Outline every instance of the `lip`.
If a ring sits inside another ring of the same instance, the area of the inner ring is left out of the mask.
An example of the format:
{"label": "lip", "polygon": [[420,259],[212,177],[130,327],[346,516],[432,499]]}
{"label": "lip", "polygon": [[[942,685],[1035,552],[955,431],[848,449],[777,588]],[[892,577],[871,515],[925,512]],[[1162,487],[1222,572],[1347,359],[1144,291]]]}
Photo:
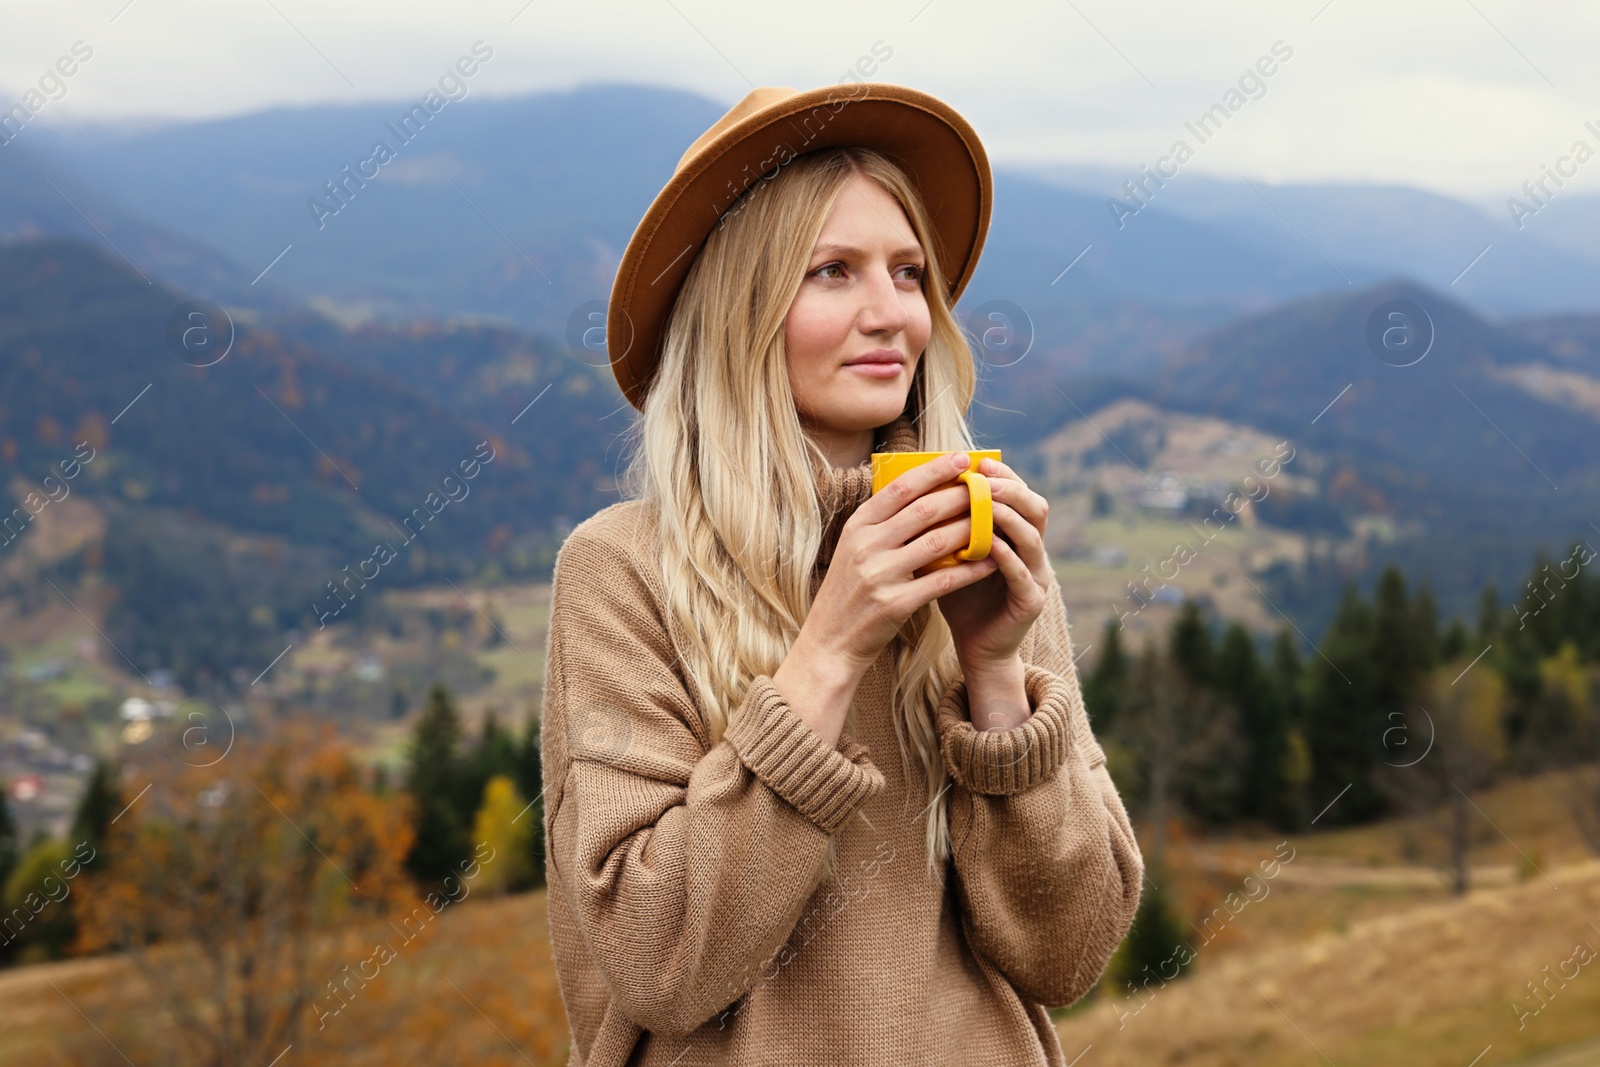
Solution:
{"label": "lip", "polygon": [[892,349],[879,349],[864,354],[846,363],[846,366],[871,365],[902,365],[906,362],[904,355],[896,350]]}
{"label": "lip", "polygon": [[902,372],[902,364],[895,362],[858,362],[846,365],[846,368],[865,376],[883,379],[891,379],[898,378]]}

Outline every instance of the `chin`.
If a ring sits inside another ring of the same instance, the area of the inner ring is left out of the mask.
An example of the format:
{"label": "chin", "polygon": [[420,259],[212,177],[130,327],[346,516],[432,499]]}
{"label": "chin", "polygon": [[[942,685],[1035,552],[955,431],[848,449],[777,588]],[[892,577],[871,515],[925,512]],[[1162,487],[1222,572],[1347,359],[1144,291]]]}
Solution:
{"label": "chin", "polygon": [[802,409],[811,412],[812,420],[843,430],[856,430],[881,427],[897,418],[905,408],[910,391],[910,377],[903,375],[898,379],[871,381],[854,380],[835,383],[834,387],[814,393]]}
{"label": "chin", "polygon": [[863,389],[858,386],[847,396],[841,397],[834,408],[842,414],[848,413],[854,422],[873,427],[882,426],[893,420],[904,410],[909,393],[908,386],[892,381],[874,383],[870,389]]}

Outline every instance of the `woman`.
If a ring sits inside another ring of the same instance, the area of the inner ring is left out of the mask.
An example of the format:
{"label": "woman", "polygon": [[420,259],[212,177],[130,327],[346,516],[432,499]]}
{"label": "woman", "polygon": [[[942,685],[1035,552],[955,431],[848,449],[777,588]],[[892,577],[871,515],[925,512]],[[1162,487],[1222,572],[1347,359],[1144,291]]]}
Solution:
{"label": "woman", "polygon": [[869,452],[971,449],[964,413],[976,384],[971,355],[950,310],[982,250],[990,203],[988,162],[972,128],[940,100],[902,87],[868,83],[849,90],[756,89],[694,144],[635,232],[618,273],[607,326],[614,375],[642,416],[625,496],[572,530],[555,563],[542,730],[551,936],[577,1064],[1065,1064],[1047,1008],[1072,1003],[1094,985],[1133,918],[1143,875],[1141,854],[1086,718],[1060,591],[1042,544],[1048,506],[1008,466],[988,460],[996,534],[989,558],[917,573],[968,541],[967,489],[949,484],[967,457],[919,465],[873,496]]}

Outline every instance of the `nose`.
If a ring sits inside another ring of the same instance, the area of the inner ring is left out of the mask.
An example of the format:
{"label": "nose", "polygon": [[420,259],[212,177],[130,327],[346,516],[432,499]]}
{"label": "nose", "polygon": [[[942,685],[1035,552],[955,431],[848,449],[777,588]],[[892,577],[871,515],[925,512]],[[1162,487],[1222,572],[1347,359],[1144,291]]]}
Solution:
{"label": "nose", "polygon": [[858,315],[858,324],[862,332],[894,334],[903,330],[909,325],[910,317],[902,301],[901,293],[887,269],[870,271],[863,289],[863,305]]}

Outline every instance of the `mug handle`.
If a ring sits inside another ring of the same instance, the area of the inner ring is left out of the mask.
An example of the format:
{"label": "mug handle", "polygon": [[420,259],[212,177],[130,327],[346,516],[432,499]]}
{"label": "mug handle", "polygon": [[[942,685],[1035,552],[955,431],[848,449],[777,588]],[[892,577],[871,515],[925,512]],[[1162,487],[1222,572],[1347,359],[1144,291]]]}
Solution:
{"label": "mug handle", "polygon": [[954,554],[959,560],[970,561],[985,559],[990,553],[992,544],[993,523],[991,486],[987,477],[972,468],[958,475],[958,480],[966,483],[970,495],[971,531],[968,546]]}

